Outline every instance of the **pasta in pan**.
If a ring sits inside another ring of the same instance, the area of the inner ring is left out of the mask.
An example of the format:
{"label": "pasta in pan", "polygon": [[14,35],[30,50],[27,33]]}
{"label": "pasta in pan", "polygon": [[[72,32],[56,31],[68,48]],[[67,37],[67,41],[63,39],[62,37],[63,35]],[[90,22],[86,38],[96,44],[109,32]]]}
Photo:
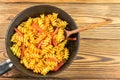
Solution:
{"label": "pasta in pan", "polygon": [[9,48],[12,50],[13,54],[19,58],[20,58],[20,63],[24,65],[26,68],[31,70],[36,73],[41,73],[39,74],[45,75],[50,71],[57,71],[64,63],[69,57],[69,50],[65,46],[67,42],[64,35],[64,30],[68,23],[67,22],[62,20],[59,18],[57,13],[52,13],[47,15],[41,14],[40,17],[33,18],[29,18],[27,21],[23,22],[15,28],[14,28],[16,32],[12,35],[11,40],[12,43],[13,41],[13,45]]}

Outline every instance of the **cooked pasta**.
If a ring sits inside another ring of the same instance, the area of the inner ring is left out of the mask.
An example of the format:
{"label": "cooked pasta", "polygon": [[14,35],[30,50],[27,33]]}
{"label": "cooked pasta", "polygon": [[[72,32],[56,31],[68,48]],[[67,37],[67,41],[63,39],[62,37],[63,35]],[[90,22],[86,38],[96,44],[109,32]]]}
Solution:
{"label": "cooked pasta", "polygon": [[10,48],[14,55],[20,58],[20,63],[24,65],[26,68],[31,70],[36,73],[41,73],[39,74],[45,75],[50,71],[56,71],[60,65],[65,64],[60,62],[63,62],[69,58],[69,51],[65,45],[67,44],[67,40],[65,38],[64,34],[64,30],[68,23],[59,18],[57,13],[53,13],[51,14],[47,14],[49,15],[42,14],[38,17],[34,18],[29,18],[27,21],[23,22],[19,25],[15,29],[16,32],[12,35],[11,40],[12,43],[13,41],[13,45]]}

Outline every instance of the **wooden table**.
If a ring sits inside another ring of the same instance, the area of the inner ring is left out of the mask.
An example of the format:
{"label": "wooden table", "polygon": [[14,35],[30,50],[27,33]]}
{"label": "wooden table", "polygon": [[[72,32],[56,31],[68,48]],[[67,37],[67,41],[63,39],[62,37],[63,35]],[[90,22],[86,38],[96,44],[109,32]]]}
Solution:
{"label": "wooden table", "polygon": [[[56,6],[64,10],[69,14],[70,14],[75,21],[78,27],[81,27],[92,23],[96,23],[104,21],[104,18],[111,19],[114,21],[111,24],[100,27],[82,32],[81,31],[80,37],[81,39],[80,44],[80,48],[76,58],[69,68],[68,69],[61,73],[55,76],[48,78],[42,78],[40,79],[36,78],[36,80],[60,80],[62,79],[67,80],[71,79],[76,80],[74,79],[83,80],[89,80],[87,79],[96,80],[107,80],[120,79],[120,4],[120,0],[108,0],[110,1],[104,0],[61,0],[63,1],[57,0],[51,1],[47,0],[43,3],[42,0],[30,0],[32,1],[26,0],[0,0],[0,49],[0,62],[2,62],[7,59],[8,59],[5,49],[5,35],[9,24],[13,18],[17,14],[26,8],[34,5],[43,4],[47,4],[51,5]],[[19,71],[14,67],[13,68],[13,69],[0,77],[0,80],[35,80],[35,78],[29,76],[24,74]],[[85,4],[87,3],[92,3],[90,4]],[[112,4],[115,3],[117,4]]]}

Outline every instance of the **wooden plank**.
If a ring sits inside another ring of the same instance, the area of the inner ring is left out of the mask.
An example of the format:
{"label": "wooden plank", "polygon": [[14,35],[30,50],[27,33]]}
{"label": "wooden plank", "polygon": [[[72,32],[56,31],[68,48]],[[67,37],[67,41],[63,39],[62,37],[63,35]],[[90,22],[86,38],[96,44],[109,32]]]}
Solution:
{"label": "wooden plank", "polygon": [[[45,79],[37,78],[36,79],[34,78],[35,79],[29,78],[31,79],[25,78],[24,79],[18,78],[0,78],[2,80],[64,80],[66,79],[56,78],[49,78],[51,79],[46,78],[48,79],[44,78]],[[79,79],[68,79],[71,80],[117,80],[115,79],[81,79],[77,78]]]}
{"label": "wooden plank", "polygon": [[[23,78],[25,79],[21,78],[0,78],[0,80],[36,80],[34,79],[36,78],[31,78],[33,79],[30,78],[31,79],[28,78]],[[37,80],[45,80],[43,79],[36,79]]]}
{"label": "wooden plank", "polygon": [[[120,29],[119,31],[120,25],[119,27],[120,21],[120,5],[118,4],[85,4],[61,3],[46,3],[50,5],[56,6],[64,10],[71,15],[73,19],[74,19],[78,26],[79,27],[90,24],[100,22],[105,20],[102,18],[108,18],[113,20],[113,22],[111,24],[101,27],[82,32],[81,33],[80,49],[79,50],[75,60],[74,61],[66,70],[58,75],[52,76],[57,80],[61,79],[68,80],[72,80],[70,79],[77,80],[112,80],[117,79],[119,80],[120,76],[120,57],[119,59],[120,53]],[[1,46],[0,47],[0,62],[2,62],[7,59],[8,59],[5,49],[5,34],[9,24],[16,14],[17,14],[24,9],[30,6],[41,4],[44,4],[42,3],[16,3],[12,2],[14,3],[0,3],[0,45],[3,45]],[[14,67],[13,68],[13,69],[7,73],[6,73],[0,77],[0,80],[29,80],[36,79],[28,76],[29,75],[24,74],[19,71]],[[50,78],[50,79],[47,80],[55,80]]]}
{"label": "wooden plank", "polygon": [[41,0],[0,0],[0,2],[42,2],[49,3],[47,2],[52,3],[50,2],[55,3],[120,3],[120,0],[43,0],[45,1]]}
{"label": "wooden plank", "polygon": [[[119,27],[120,21],[120,16],[119,18],[120,14],[119,15],[120,11],[120,5],[118,4],[113,5],[115,4],[61,4],[57,3],[59,4],[50,4],[50,5],[56,6],[64,10],[69,14],[70,14],[75,21],[79,28],[80,27],[84,26],[94,23],[98,23],[104,21],[105,21],[104,18],[113,20],[113,22],[111,24],[107,25],[94,29],[89,30],[82,32],[81,33],[81,38],[88,38],[105,39],[120,39],[120,29],[119,31],[120,25]],[[14,17],[15,16],[21,11],[26,8],[30,6],[34,6],[33,5],[32,3],[28,4],[26,3],[18,4],[20,3],[17,3],[13,4],[1,4],[0,7],[0,28],[1,26],[0,33],[1,31],[0,36],[0,38],[5,38],[5,35],[9,24]],[[38,5],[36,2],[34,5]],[[16,7],[11,7],[11,6],[15,6]],[[19,7],[20,6],[22,7]]]}
{"label": "wooden plank", "polygon": [[[81,39],[80,45],[81,45],[76,58],[73,63],[72,63],[70,67],[63,72],[55,76],[56,78],[71,79],[71,78],[75,79],[82,78],[80,79],[86,78],[84,79],[89,78],[87,79],[92,78],[98,79],[101,78],[120,78],[119,74],[120,72],[120,66],[119,68],[120,64],[119,65],[120,61],[120,57],[119,59],[120,53],[119,54],[120,50],[119,46],[120,48],[119,42],[120,44],[120,40],[104,40],[88,39]],[[28,77],[28,76],[24,74],[20,74],[22,73],[20,72],[15,68],[14,67],[11,71],[3,75],[2,77],[6,78],[17,77]],[[0,61],[2,61],[6,59],[7,59],[3,54],[5,51],[0,47],[1,51],[0,49]],[[0,42],[3,46],[4,44],[4,39],[3,39],[1,40],[0,41]]]}

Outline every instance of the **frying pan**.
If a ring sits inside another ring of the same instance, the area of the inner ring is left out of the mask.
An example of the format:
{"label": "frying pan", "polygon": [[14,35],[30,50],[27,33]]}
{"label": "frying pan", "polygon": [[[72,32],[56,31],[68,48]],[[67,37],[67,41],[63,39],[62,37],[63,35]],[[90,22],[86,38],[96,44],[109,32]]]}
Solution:
{"label": "frying pan", "polygon": [[[40,16],[40,14],[47,14],[51,13],[55,12],[53,13],[57,13],[59,14],[58,17],[68,22],[68,24],[66,28],[68,30],[72,30],[77,28],[77,27],[73,19],[64,11],[59,8],[55,7],[56,6],[46,5],[35,5],[37,6],[33,6],[26,9],[19,13],[13,20],[9,26],[6,36],[5,41],[6,48],[7,54],[9,58],[8,60],[7,60],[1,64],[0,65],[0,75],[1,75],[10,70],[13,65],[20,71],[28,75],[35,77],[43,77],[43,75],[39,74],[37,74],[26,68],[24,65],[20,64],[20,59],[15,56],[10,49],[10,47],[11,47],[13,43],[11,41],[10,43],[11,36],[15,33],[14,28],[15,27],[17,27],[21,22],[26,21],[29,17],[33,17],[32,18]],[[75,37],[78,39],[75,41],[68,41],[67,45],[66,46],[69,50],[69,58],[66,62],[58,71],[54,72],[52,72],[52,71],[47,74],[46,76],[52,76],[61,72],[62,71],[63,71],[71,64],[75,57],[79,48],[79,42],[80,40],[79,35],[78,33],[73,35],[70,37]]]}

